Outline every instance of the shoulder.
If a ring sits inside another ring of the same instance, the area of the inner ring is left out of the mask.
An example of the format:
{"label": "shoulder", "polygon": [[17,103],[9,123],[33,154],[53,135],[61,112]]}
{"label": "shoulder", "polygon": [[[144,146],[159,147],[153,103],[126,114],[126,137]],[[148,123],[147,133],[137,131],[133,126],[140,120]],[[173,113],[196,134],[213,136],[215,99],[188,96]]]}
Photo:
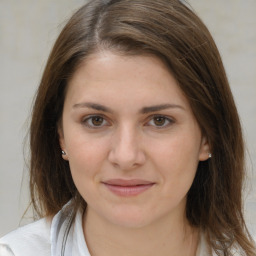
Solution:
{"label": "shoulder", "polygon": [[50,239],[51,225],[51,220],[44,218],[35,222],[19,228],[6,235],[0,239],[0,256],[6,256],[12,255],[19,256],[23,255],[30,256],[30,255],[45,256],[50,255],[51,245]]}

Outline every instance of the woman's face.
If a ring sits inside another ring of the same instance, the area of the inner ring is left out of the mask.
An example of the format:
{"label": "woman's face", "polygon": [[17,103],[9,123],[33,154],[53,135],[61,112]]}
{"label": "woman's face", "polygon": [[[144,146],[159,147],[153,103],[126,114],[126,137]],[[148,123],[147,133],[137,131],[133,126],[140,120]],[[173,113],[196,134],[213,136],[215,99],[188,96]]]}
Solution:
{"label": "woman's face", "polygon": [[184,217],[186,201],[186,195],[194,179],[199,161],[205,161],[208,157],[208,143],[203,137],[187,100],[182,93],[177,83],[166,67],[158,58],[150,56],[123,56],[104,51],[90,56],[77,70],[69,83],[63,110],[62,126],[59,130],[61,147],[67,153],[63,158],[69,161],[71,171],[74,182],[78,190],[88,205],[88,211],[103,220],[113,224],[131,227],[140,227],[159,222],[164,218]]}

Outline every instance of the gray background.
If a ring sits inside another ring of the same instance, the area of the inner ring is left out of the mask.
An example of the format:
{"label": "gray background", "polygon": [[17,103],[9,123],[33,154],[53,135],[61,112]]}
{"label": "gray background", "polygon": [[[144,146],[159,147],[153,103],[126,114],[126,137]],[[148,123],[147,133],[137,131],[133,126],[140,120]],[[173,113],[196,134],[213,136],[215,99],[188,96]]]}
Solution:
{"label": "gray background", "polygon": [[[27,132],[32,101],[47,59],[48,55],[57,35],[71,14],[86,1],[78,0],[43,0],[39,1],[29,0],[0,0],[0,139],[0,236],[14,229],[18,226],[31,221],[31,212],[22,219],[23,214],[28,204],[28,177],[23,154],[24,138]],[[250,230],[256,235],[256,166],[256,28],[256,0],[189,0],[190,3],[209,28],[213,35],[221,53],[231,86],[241,117],[248,150],[247,160],[248,166],[248,177],[247,188],[245,192],[245,205],[247,222]]]}

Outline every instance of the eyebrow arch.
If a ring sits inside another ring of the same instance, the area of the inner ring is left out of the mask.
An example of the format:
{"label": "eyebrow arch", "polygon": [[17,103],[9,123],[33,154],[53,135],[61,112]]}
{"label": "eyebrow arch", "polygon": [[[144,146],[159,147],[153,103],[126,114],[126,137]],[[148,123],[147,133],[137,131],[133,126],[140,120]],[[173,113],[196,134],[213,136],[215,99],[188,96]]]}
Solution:
{"label": "eyebrow arch", "polygon": [[186,110],[181,106],[176,104],[160,104],[162,105],[157,105],[153,106],[145,107],[141,109],[140,113],[145,114],[153,112],[156,112],[162,110],[173,108],[177,108],[182,110]]}
{"label": "eyebrow arch", "polygon": [[100,111],[111,113],[113,113],[113,111],[107,107],[104,106],[100,104],[88,102],[83,102],[85,103],[80,103],[73,105],[73,108],[89,108],[94,109]]}
{"label": "eyebrow arch", "polygon": [[[181,106],[176,104],[159,104],[161,105],[156,105],[147,107],[143,107],[138,113],[145,114],[162,110],[173,108],[177,108],[182,110],[186,110]],[[89,108],[109,113],[113,113],[114,111],[107,107],[100,104],[89,102],[85,102],[81,103],[78,103],[74,105],[73,104],[73,108]]]}

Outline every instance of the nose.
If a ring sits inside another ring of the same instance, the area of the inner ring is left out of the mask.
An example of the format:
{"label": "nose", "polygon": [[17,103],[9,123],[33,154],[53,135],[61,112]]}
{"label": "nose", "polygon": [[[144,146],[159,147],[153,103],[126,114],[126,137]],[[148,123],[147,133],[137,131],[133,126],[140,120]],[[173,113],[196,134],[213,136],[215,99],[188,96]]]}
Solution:
{"label": "nose", "polygon": [[110,162],[116,167],[122,170],[130,170],[135,168],[144,164],[146,159],[144,151],[142,147],[142,141],[141,135],[136,129],[131,127],[126,126],[119,129],[113,134],[111,144],[111,149],[108,157]]}

